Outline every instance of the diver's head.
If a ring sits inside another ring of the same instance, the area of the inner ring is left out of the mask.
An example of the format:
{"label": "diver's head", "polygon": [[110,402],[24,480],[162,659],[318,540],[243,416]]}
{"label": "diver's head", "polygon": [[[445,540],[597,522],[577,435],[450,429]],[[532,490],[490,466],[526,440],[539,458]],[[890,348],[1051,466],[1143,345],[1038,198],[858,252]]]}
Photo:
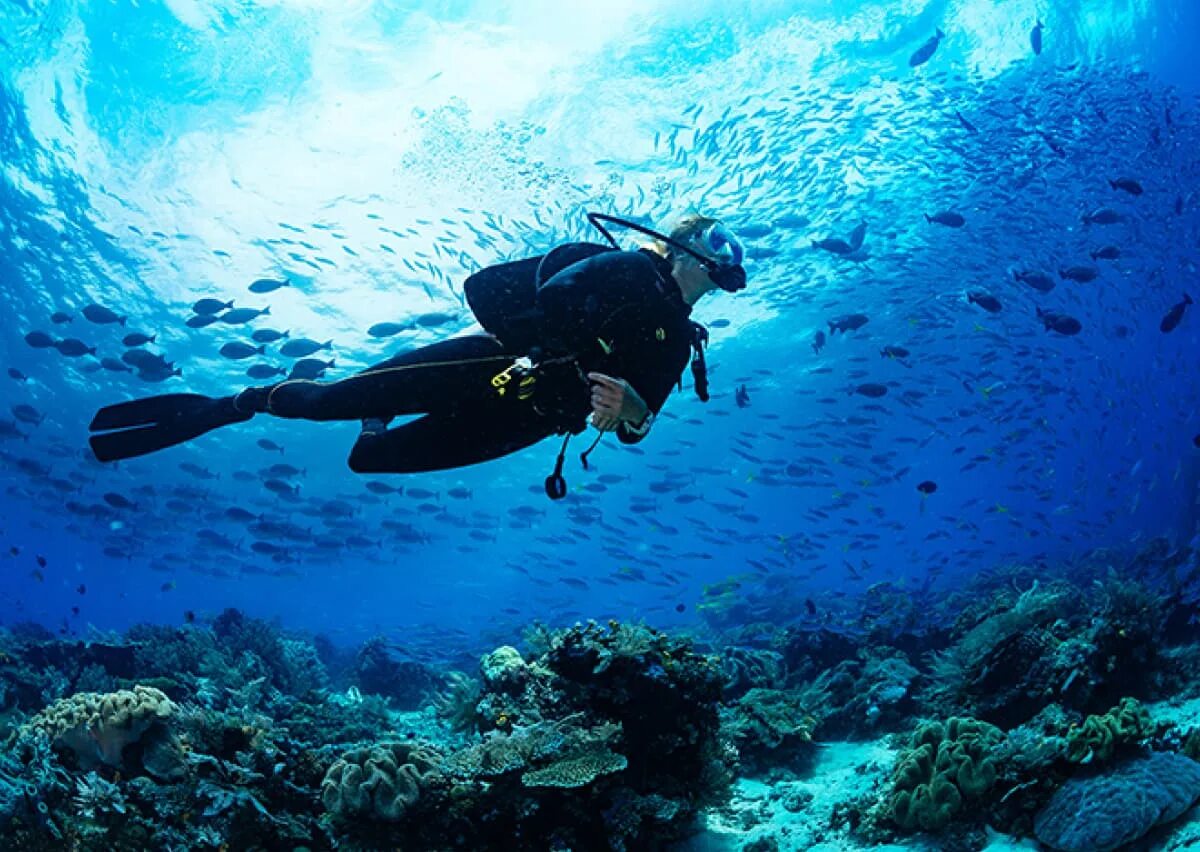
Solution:
{"label": "diver's head", "polygon": [[745,271],[741,264],[744,258],[744,248],[736,236],[718,220],[698,215],[688,215],[681,219],[669,233],[671,240],[688,248],[689,252],[661,240],[656,241],[654,249],[671,262],[673,276],[680,286],[686,304],[693,305],[704,295],[717,289],[735,292],[744,289],[746,281]]}

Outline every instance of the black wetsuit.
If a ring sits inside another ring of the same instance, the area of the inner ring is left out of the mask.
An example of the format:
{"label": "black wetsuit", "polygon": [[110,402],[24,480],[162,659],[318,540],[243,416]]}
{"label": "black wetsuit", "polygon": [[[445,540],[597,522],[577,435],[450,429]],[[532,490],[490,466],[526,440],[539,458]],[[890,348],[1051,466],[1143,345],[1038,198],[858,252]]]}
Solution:
{"label": "black wetsuit", "polygon": [[[289,381],[276,386],[268,398],[272,415],[320,421],[353,420],[420,414],[425,416],[376,434],[363,433],[352,450],[349,467],[360,473],[415,472],[452,468],[493,459],[527,447],[551,435],[584,431],[591,408],[586,372],[595,371],[626,380],[657,414],[687,366],[697,328],[666,260],[650,251],[618,251],[587,243],[563,245],[547,255],[490,267],[472,275],[464,286],[469,303],[486,332],[447,340],[402,354],[336,383]],[[530,354],[539,365],[533,396],[522,399],[512,383],[502,395],[492,381],[520,358]],[[622,424],[616,432],[623,443],[634,443],[641,439]]]}

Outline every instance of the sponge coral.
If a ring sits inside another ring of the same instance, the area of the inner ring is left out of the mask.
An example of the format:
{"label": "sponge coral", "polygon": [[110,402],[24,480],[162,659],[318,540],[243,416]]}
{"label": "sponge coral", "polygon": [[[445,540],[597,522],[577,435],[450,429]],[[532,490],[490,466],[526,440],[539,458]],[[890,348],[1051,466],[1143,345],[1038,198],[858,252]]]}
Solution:
{"label": "sponge coral", "polygon": [[339,816],[362,816],[387,821],[398,821],[419,800],[422,784],[431,778],[439,758],[436,752],[417,743],[385,743],[369,748],[362,748],[346,753],[329,768],[322,783],[321,792],[322,802],[327,810]]}
{"label": "sponge coral", "polygon": [[890,803],[891,817],[896,824],[907,830],[935,831],[945,827],[958,813],[966,802],[980,797],[990,789],[997,777],[995,758],[989,753],[1003,738],[1002,732],[992,725],[972,719],[952,718],[945,724],[932,722],[922,725],[912,737],[910,748],[898,761],[894,775],[894,790]]}
{"label": "sponge coral", "polygon": [[80,768],[88,772],[101,764],[120,768],[124,749],[139,740],[154,727],[170,718],[176,707],[159,689],[138,685],[132,690],[124,690],[111,693],[81,693],[58,700],[30,720],[26,729],[44,732],[56,747],[70,749],[77,756]]}

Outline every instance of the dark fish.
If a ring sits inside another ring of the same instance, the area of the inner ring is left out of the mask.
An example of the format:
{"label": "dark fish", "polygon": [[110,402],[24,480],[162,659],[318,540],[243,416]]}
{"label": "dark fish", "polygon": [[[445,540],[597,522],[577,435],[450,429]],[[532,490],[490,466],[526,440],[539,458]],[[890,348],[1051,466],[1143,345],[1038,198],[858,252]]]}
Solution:
{"label": "dark fish", "polygon": [[1032,49],[1036,56],[1040,56],[1043,49],[1043,39],[1044,25],[1039,18],[1030,33],[1030,40]]}
{"label": "dark fish", "polygon": [[51,315],[51,321],[55,324],[64,324],[72,322],[74,320],[70,315],[63,312],[56,312]]}
{"label": "dark fish", "polygon": [[746,408],[750,402],[749,394],[744,384],[736,388],[735,397],[736,404],[740,408]]}
{"label": "dark fish", "polygon": [[819,354],[825,345],[826,343],[826,337],[823,330],[818,330],[814,336],[812,346],[814,353]]}
{"label": "dark fish", "polygon": [[300,490],[300,485],[292,485],[277,479],[268,479],[263,484],[266,489],[280,495],[298,495]]}
{"label": "dark fish", "polygon": [[837,317],[832,320],[828,321],[831,334],[840,331],[845,332],[857,330],[869,322],[869,318],[865,315],[861,314],[851,314]]}
{"label": "dark fish", "polygon": [[264,294],[273,292],[278,289],[289,286],[289,280],[265,279],[258,279],[251,283],[248,288],[250,292],[258,294]]}
{"label": "dark fish", "polygon": [[863,244],[868,225],[864,219],[852,232],[849,238],[849,244],[854,251],[859,250]]}
{"label": "dark fish", "polygon": [[83,309],[82,313],[86,319],[95,324],[111,324],[115,323],[124,326],[127,320],[127,316],[121,316],[106,307],[96,304],[91,304]]}
{"label": "dark fish", "polygon": [[1014,279],[1025,284],[1042,293],[1047,293],[1051,291],[1055,288],[1056,284],[1052,278],[1044,273],[1037,271],[1020,272],[1014,271]]}
{"label": "dark fish", "polygon": [[53,345],[64,357],[80,357],[84,355],[96,355],[96,347],[90,347],[78,339],[68,338],[54,343]]}
{"label": "dark fish", "polygon": [[1081,283],[1087,283],[1096,279],[1099,275],[1099,269],[1091,266],[1074,266],[1061,269],[1059,273],[1061,278],[1065,280],[1072,280]]}
{"label": "dark fish", "polygon": [[13,438],[19,438],[23,440],[29,440],[29,435],[19,429],[17,425],[14,421],[0,419],[0,438],[6,439]]}
{"label": "dark fish", "polygon": [[372,325],[368,330],[368,335],[375,338],[388,338],[408,329],[410,326],[401,323],[391,322],[382,322]]}
{"label": "dark fish", "polygon": [[686,605],[682,603],[677,603],[674,610],[678,613],[683,613],[686,609]]}
{"label": "dark fish", "polygon": [[258,329],[253,332],[252,338],[255,342],[262,343],[272,343],[289,336],[289,332],[285,331],[281,332],[273,329]]}
{"label": "dark fish", "polygon": [[1089,253],[1093,260],[1115,260],[1120,258],[1121,254],[1120,248],[1116,246],[1106,246]]}
{"label": "dark fish", "polygon": [[247,369],[246,374],[250,378],[258,380],[265,380],[277,376],[286,376],[288,372],[286,368],[272,366],[269,364],[261,363],[253,365]]}
{"label": "dark fish", "polygon": [[263,438],[265,439],[260,439],[256,442],[259,447],[270,452],[278,452],[282,455],[285,451],[284,448],[273,441]]}
{"label": "dark fish", "polygon": [[187,624],[192,624],[196,621],[196,616],[195,612],[191,610],[187,610],[184,614],[184,618]]}
{"label": "dark fish", "polygon": [[442,312],[429,312],[418,315],[414,321],[419,325],[426,328],[432,328],[440,326],[457,319],[456,315]]}
{"label": "dark fish", "polygon": [[1198,434],[1193,438],[1193,443],[1196,448],[1200,449],[1200,434]]}
{"label": "dark fish", "polygon": [[42,555],[37,555],[36,560],[37,564],[42,568],[46,568],[48,563],[46,558]]}
{"label": "dark fish", "polygon": [[223,302],[217,299],[211,298],[206,298],[198,301],[193,305],[192,309],[195,314],[202,315],[212,315],[233,307],[234,301]]}
{"label": "dark fish", "polygon": [[920,483],[916,486],[918,491],[925,495],[928,495],[936,492],[938,487],[936,483],[932,481],[927,480]]}
{"label": "dark fish", "polygon": [[109,357],[104,357],[100,362],[102,368],[113,372],[134,372],[131,368],[117,359]]}
{"label": "dark fish", "polygon": [[879,398],[885,396],[888,391],[887,386],[877,383],[864,383],[857,386],[851,390],[851,394],[856,393],[871,398]]}
{"label": "dark fish", "polygon": [[1054,331],[1065,336],[1072,336],[1078,334],[1082,329],[1082,325],[1078,320],[1071,316],[1043,310],[1038,307],[1037,316],[1042,320],[1045,330]]}
{"label": "dark fish", "polygon": [[121,356],[121,361],[134,367],[140,369],[149,369],[165,367],[169,366],[162,356],[142,349],[134,348],[124,352]]}
{"label": "dark fish", "polygon": [[1194,303],[1189,294],[1185,293],[1182,301],[1171,308],[1163,318],[1160,324],[1160,330],[1164,333],[1171,333],[1180,323],[1188,306]]}
{"label": "dark fish", "polygon": [[932,216],[925,214],[926,221],[931,224],[936,223],[952,228],[962,228],[965,224],[965,218],[961,215],[952,211],[941,211]]}
{"label": "dark fish", "polygon": [[364,486],[373,493],[381,495],[386,495],[402,493],[402,488],[392,486],[380,481],[368,481]]}
{"label": "dark fish", "polygon": [[1134,196],[1140,196],[1144,193],[1144,189],[1138,181],[1130,178],[1117,178],[1119,179],[1109,181],[1110,187],[1114,190],[1120,190]]}
{"label": "dark fish", "polygon": [[11,406],[11,410],[15,418],[21,422],[32,425],[40,425],[46,416],[30,405],[24,403]]}
{"label": "dark fish", "polygon": [[25,335],[24,340],[32,348],[40,349],[53,347],[55,343],[54,339],[44,332],[38,331],[34,331]]}
{"label": "dark fish", "polygon": [[815,240],[811,243],[813,248],[822,250],[839,255],[847,255],[851,254],[855,251],[854,247],[847,242],[837,238],[828,238],[820,240]]}
{"label": "dark fish", "polygon": [[278,463],[267,468],[266,473],[268,477],[277,477],[290,478],[303,475],[306,471],[284,463]]}
{"label": "dark fish", "polygon": [[218,321],[218,317],[213,314],[195,314],[187,319],[185,324],[190,328],[197,329],[203,328],[213,324]]}
{"label": "dark fish", "polygon": [[280,348],[280,355],[291,358],[302,358],[310,356],[321,350],[329,350],[333,347],[331,339],[322,344],[306,338],[297,338],[289,341]]}
{"label": "dark fish", "polygon": [[447,491],[448,496],[457,499],[469,499],[472,495],[471,491],[463,487],[454,487]]}
{"label": "dark fish", "polygon": [[723,318],[717,318],[708,323],[709,328],[721,329],[727,327],[731,324],[730,320]]}
{"label": "dark fish", "polygon": [[983,291],[974,290],[968,292],[967,296],[968,302],[977,305],[989,313],[999,313],[1002,309],[1002,304],[996,297]]}
{"label": "dark fish", "polygon": [[219,316],[218,319],[221,323],[232,325],[240,325],[251,321],[260,316],[269,315],[270,310],[269,306],[260,310],[248,308],[241,308],[230,310]]}
{"label": "dark fish", "polygon": [[135,332],[127,335],[122,339],[122,343],[128,347],[136,347],[156,342],[157,335],[148,335],[139,332]]}
{"label": "dark fish", "polygon": [[914,68],[918,67],[928,62],[933,56],[937,50],[941,41],[945,36],[942,30],[936,29],[935,35],[928,40],[911,55],[909,59],[909,65]]}
{"label": "dark fish", "polygon": [[901,359],[909,357],[910,353],[907,349],[898,346],[888,345],[881,350],[881,357],[896,359]]}
{"label": "dark fish", "polygon": [[1116,224],[1123,221],[1123,216],[1118,212],[1110,208],[1099,208],[1091,212],[1083,215],[1082,219],[1085,224],[1090,224],[1107,225]]}
{"label": "dark fish", "polygon": [[261,346],[255,347],[240,341],[234,341],[225,344],[219,349],[219,354],[228,359],[233,360],[241,360],[264,352],[265,347]]}
{"label": "dark fish", "polygon": [[103,495],[103,500],[109,505],[116,509],[129,510],[136,510],[137,505],[119,493],[113,492],[108,492]]}
{"label": "dark fish", "polygon": [[335,360],[323,361],[313,358],[305,358],[295,362],[288,376],[289,379],[313,380],[320,378],[325,371],[335,366]]}
{"label": "dark fish", "polygon": [[19,382],[26,382],[29,378],[19,370],[15,368],[8,368],[7,372],[10,378]]}
{"label": "dark fish", "polygon": [[955,115],[962,126],[971,133],[976,134],[980,131],[958,111],[956,110]]}

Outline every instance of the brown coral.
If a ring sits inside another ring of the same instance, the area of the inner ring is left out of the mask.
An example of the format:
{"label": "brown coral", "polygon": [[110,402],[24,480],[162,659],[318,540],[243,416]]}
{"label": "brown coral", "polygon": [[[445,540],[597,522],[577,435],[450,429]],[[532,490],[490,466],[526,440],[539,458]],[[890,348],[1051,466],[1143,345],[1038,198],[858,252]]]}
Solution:
{"label": "brown coral", "polygon": [[421,786],[435,771],[436,753],[417,743],[385,743],[373,747],[356,749],[345,754],[329,768],[323,780],[321,790],[322,802],[327,810],[340,816],[362,816],[387,821],[398,821],[420,798]]}
{"label": "brown coral", "polygon": [[76,754],[81,770],[91,770],[101,764],[120,768],[124,749],[139,740],[155,726],[168,720],[175,711],[175,705],[159,689],[138,685],[132,690],[123,690],[111,693],[81,693],[56,701],[28,722],[26,729],[44,732],[58,748],[69,748]]}

